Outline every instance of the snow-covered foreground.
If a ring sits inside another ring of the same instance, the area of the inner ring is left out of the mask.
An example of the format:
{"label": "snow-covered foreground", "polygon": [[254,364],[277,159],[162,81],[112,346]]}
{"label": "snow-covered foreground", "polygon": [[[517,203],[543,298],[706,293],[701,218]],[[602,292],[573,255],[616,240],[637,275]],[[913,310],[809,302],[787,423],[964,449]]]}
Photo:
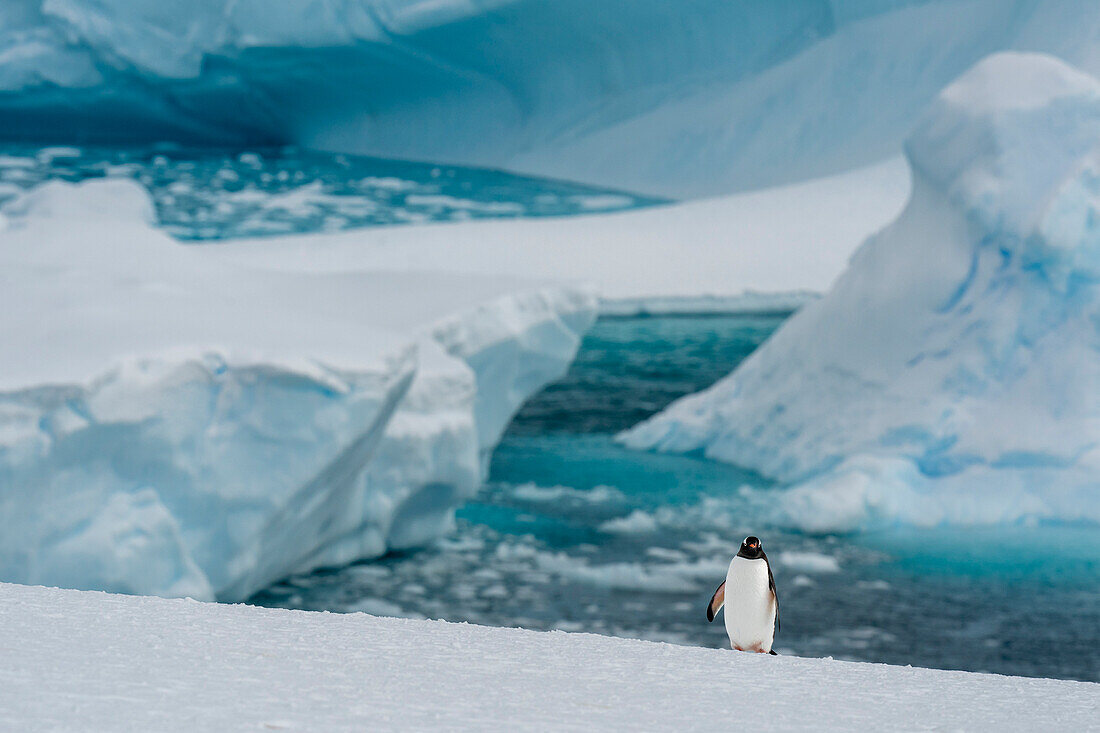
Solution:
{"label": "snow-covered foreground", "polygon": [[131,181],[45,184],[5,208],[0,239],[0,578],[10,581],[204,598],[241,599],[286,575],[422,544],[450,528],[454,510],[477,491],[487,455],[524,399],[565,371],[595,314],[596,298],[584,288],[509,278],[427,272],[379,273],[348,266],[338,273],[293,273],[229,262],[210,248],[182,246],[152,226],[153,208],[147,193]]}
{"label": "snow-covered foreground", "polygon": [[1100,226],[1100,81],[1047,55],[997,54],[982,61],[942,93],[906,143],[914,174],[913,195],[905,211],[893,224],[866,242],[830,294],[799,312],[730,376],[702,393],[684,399],[626,434],[629,445],[675,451],[705,450],[708,456],[751,467],[784,482],[804,482],[784,497],[789,522],[816,531],[844,531],[899,522],[929,526],[1043,521],[1100,523]]}
{"label": "snow-covered foreground", "polygon": [[293,236],[222,244],[217,251],[235,259],[291,271],[338,272],[351,268],[388,271],[431,270],[515,278],[549,278],[590,283],[615,312],[677,310],[783,309],[809,294],[827,291],[861,241],[887,224],[903,209],[910,190],[910,173],[904,160],[898,157],[842,174],[777,188],[628,212],[576,217],[379,228],[337,234]]}
{"label": "snow-covered foreground", "polygon": [[1100,684],[740,653],[562,632],[536,632],[441,622],[280,610],[0,584],[0,728],[7,730],[558,730],[1077,730],[1100,730]]}

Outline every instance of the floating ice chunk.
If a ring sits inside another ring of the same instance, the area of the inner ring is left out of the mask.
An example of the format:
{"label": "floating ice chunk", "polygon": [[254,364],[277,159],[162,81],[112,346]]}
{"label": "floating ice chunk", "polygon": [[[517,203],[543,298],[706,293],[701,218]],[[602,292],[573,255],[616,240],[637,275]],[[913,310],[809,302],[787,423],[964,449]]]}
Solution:
{"label": "floating ice chunk", "polygon": [[600,531],[613,534],[647,534],[656,531],[658,525],[656,520],[652,515],[641,510],[635,510],[628,515],[608,520],[599,525]]}
{"label": "floating ice chunk", "polygon": [[805,573],[827,574],[840,572],[840,565],[836,558],[815,552],[806,552],[789,551],[779,553],[777,557],[778,564],[785,568],[795,571]]}
{"label": "floating ice chunk", "polygon": [[606,504],[624,501],[623,494],[617,489],[603,485],[584,490],[563,486],[541,487],[532,483],[528,483],[514,487],[511,492],[513,498],[534,503],[558,503],[564,501],[574,501],[579,503],[598,504]]}
{"label": "floating ice chunk", "polygon": [[[612,590],[632,590],[643,587],[651,592],[674,593],[686,593],[700,588],[698,565],[648,564],[632,562],[624,562],[593,565],[583,558],[572,557],[562,553],[543,553],[538,556],[537,563],[540,570],[569,578],[570,580]],[[705,570],[716,577],[724,567],[718,568],[709,563]]]}
{"label": "floating ice chunk", "polygon": [[153,201],[147,191],[124,178],[108,178],[85,187],[59,180],[49,181],[16,198],[4,207],[3,214],[10,219],[72,220],[112,222],[141,222],[151,225],[156,222],[156,213]]}

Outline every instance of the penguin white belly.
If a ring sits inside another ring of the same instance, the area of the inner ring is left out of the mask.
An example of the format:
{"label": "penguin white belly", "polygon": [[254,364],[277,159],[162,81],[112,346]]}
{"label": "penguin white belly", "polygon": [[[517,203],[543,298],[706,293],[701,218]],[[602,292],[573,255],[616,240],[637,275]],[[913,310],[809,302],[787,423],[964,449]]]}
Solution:
{"label": "penguin white belly", "polygon": [[774,627],[777,608],[773,594],[770,589],[768,568],[765,559],[749,559],[737,556],[731,561],[726,578],[724,593],[724,623],[733,648],[747,651],[770,652],[774,638]]}

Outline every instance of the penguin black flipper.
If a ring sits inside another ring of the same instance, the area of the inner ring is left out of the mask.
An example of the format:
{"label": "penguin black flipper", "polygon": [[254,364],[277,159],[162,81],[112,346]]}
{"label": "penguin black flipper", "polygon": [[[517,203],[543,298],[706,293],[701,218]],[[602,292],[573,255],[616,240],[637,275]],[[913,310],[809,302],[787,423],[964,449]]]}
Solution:
{"label": "penguin black flipper", "polygon": [[770,564],[765,553],[761,550],[761,555],[764,560],[768,570],[769,589],[772,594],[776,607],[776,633],[781,629],[780,623],[779,602],[773,575],[772,573]]}
{"label": "penguin black flipper", "polygon": [[723,581],[716,590],[713,595],[707,608],[707,618],[708,622],[712,622],[724,604],[724,589],[725,581]]}

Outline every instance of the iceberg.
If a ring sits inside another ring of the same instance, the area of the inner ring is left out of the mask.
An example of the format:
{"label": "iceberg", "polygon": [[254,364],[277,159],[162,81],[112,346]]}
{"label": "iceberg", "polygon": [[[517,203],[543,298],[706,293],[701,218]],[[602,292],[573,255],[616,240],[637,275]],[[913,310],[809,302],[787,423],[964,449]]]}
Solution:
{"label": "iceberg", "polygon": [[1100,523],[1100,81],[1050,56],[1004,52],[986,58],[941,92],[905,143],[913,177],[911,200],[897,220],[863,244],[829,294],[805,306],[735,371],[706,391],[682,399],[620,437],[629,446],[669,451],[701,451],[714,458],[747,466],[793,486],[776,496],[781,520],[811,531],[860,530],[901,522],[922,526],[991,524],[1045,521]]}
{"label": "iceberg", "polygon": [[480,486],[484,461],[522,400],[566,369],[598,306],[586,287],[429,272],[391,273],[350,268],[342,272],[295,272],[264,266],[254,257],[230,258],[213,246],[183,246],[152,226],[152,203],[144,189],[128,180],[109,179],[76,185],[55,181],[33,190],[4,209],[0,240],[0,496],[0,579],[133,593],[241,600],[283,576],[427,542],[449,528],[454,510]]}
{"label": "iceberg", "polygon": [[897,153],[911,120],[945,84],[988,53],[1009,49],[1048,52],[1100,72],[1094,48],[1100,12],[1093,4],[991,0],[874,0],[732,3],[727,0],[602,0],[280,0],[196,0],[182,4],[156,0],[6,0],[0,10],[0,129],[6,139],[117,143],[167,141],[235,146],[286,144],[350,153],[496,167],[675,197],[723,193],[788,183],[871,163]]}

